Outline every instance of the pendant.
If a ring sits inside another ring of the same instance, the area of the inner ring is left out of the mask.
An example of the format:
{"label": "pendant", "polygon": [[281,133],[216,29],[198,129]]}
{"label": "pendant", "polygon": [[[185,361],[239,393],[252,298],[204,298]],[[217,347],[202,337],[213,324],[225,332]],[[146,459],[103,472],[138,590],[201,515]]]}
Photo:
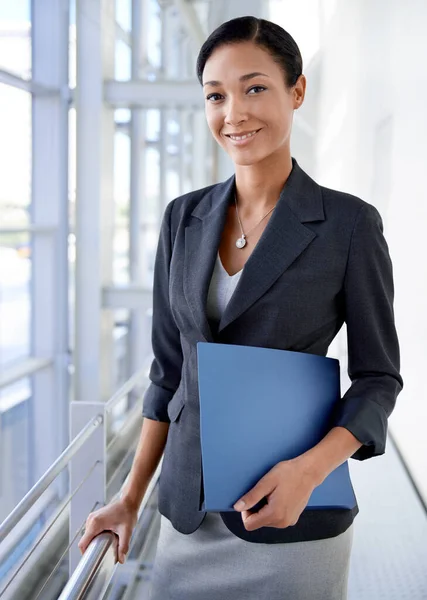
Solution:
{"label": "pendant", "polygon": [[243,248],[246,244],[247,243],[245,237],[244,233],[241,238],[238,238],[236,242],[236,246],[239,248]]}

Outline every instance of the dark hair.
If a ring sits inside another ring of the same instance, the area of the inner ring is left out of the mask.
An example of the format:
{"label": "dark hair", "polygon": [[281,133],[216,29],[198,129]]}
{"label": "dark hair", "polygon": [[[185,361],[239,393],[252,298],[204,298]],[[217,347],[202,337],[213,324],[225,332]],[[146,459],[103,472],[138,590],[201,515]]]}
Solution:
{"label": "dark hair", "polygon": [[302,72],[303,64],[302,58],[299,48],[292,36],[280,26],[270,21],[252,16],[243,16],[225,22],[213,31],[201,47],[197,60],[197,76],[201,86],[203,82],[202,77],[206,62],[212,54],[214,50],[223,45],[232,44],[241,42],[250,41],[268,51],[272,57],[281,67],[284,73],[286,86],[290,88],[296,83]]}

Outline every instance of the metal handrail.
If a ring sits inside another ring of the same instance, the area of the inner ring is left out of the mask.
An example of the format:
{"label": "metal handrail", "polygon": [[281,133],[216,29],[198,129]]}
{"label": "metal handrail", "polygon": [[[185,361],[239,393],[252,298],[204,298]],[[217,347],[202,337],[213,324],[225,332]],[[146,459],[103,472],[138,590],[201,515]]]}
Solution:
{"label": "metal handrail", "polygon": [[103,421],[103,415],[98,415],[89,421],[85,427],[79,432],[69,445],[58,458],[24,497],[15,508],[0,525],[0,544],[4,539],[46,490],[52,482],[77,452],[90,437]]}
{"label": "metal handrail", "polygon": [[[110,531],[104,531],[97,535],[90,543],[58,599],[59,600],[82,600],[89,587],[98,573],[109,550],[115,539],[115,534]],[[144,510],[159,478],[163,460],[163,455],[158,466],[148,486],[138,511],[138,521],[140,520]],[[120,495],[127,483],[129,474],[120,491],[112,500],[113,503]],[[115,563],[109,576],[107,585],[111,579],[118,563]],[[131,543],[129,551],[130,552],[132,545]]]}
{"label": "metal handrail", "polygon": [[[98,415],[90,420],[87,424],[76,436],[58,458],[29,491],[10,514],[6,518],[0,525],[0,544],[27,512],[47,489],[52,482],[94,432],[97,427],[103,423],[103,415]],[[105,403],[106,410],[111,410],[118,401],[131,391],[142,377],[147,375],[148,365],[152,358],[148,358],[141,369],[128,379],[116,393],[114,393],[110,400]]]}
{"label": "metal handrail", "polygon": [[41,532],[31,550],[20,564],[6,584],[7,585],[0,590],[0,598],[5,593],[22,570],[25,565],[29,560],[48,535],[50,530],[53,528],[57,521],[68,506],[75,495],[91,474],[98,463],[95,462],[75,491],[68,496],[67,500],[51,522],[50,525]]}
{"label": "metal handrail", "polygon": [[[143,376],[149,376],[149,363],[153,360],[150,356],[139,371],[130,378],[106,403],[102,403],[102,414],[95,414],[74,438],[63,452],[24,497],[15,508],[0,525],[0,543],[1,545],[13,529],[19,524],[29,511],[33,510],[54,479],[70,462],[83,445],[103,423],[108,411],[122,398],[132,390]],[[98,575],[96,582],[96,586],[102,585],[103,579],[97,566],[95,571]],[[105,561],[101,561],[103,572],[108,572],[111,565]],[[104,551],[101,553],[103,558],[107,553],[111,560],[111,552],[107,552],[111,545],[111,539]],[[73,538],[72,543],[81,531],[81,527]],[[157,480],[158,475],[152,479],[154,485]],[[141,511],[145,504],[141,504]],[[105,448],[106,453],[109,448]]]}

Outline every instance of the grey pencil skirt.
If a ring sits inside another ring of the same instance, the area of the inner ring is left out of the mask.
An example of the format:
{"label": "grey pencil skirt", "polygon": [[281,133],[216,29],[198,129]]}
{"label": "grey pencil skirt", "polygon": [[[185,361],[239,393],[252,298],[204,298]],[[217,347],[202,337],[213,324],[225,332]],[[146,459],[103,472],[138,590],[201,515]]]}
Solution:
{"label": "grey pencil skirt", "polygon": [[152,576],[149,600],[346,600],[349,569],[354,523],[343,533],[335,537],[325,539],[290,543],[264,544],[248,542],[236,536],[226,527],[219,513],[207,513],[200,527],[191,534],[182,534],[175,529],[167,518],[161,515],[161,524]]}

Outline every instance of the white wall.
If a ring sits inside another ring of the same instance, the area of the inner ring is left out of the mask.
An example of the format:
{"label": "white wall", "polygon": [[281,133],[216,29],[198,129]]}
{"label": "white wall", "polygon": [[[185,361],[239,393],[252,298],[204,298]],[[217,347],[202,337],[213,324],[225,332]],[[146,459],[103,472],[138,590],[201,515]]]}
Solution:
{"label": "white wall", "polygon": [[427,502],[427,395],[424,376],[427,363],[427,280],[425,232],[427,225],[427,113],[427,44],[425,34],[427,27],[427,3],[422,0],[410,0],[404,3],[398,0],[349,0],[333,3],[329,1],[323,4],[324,21],[321,30],[320,48],[322,71],[319,101],[320,116],[316,141],[317,155],[315,179],[322,185],[352,193],[377,206],[383,218],[384,230],[393,263],[395,290],[395,315],[401,350],[401,372],[405,384],[389,421],[390,428],[422,494]]}

